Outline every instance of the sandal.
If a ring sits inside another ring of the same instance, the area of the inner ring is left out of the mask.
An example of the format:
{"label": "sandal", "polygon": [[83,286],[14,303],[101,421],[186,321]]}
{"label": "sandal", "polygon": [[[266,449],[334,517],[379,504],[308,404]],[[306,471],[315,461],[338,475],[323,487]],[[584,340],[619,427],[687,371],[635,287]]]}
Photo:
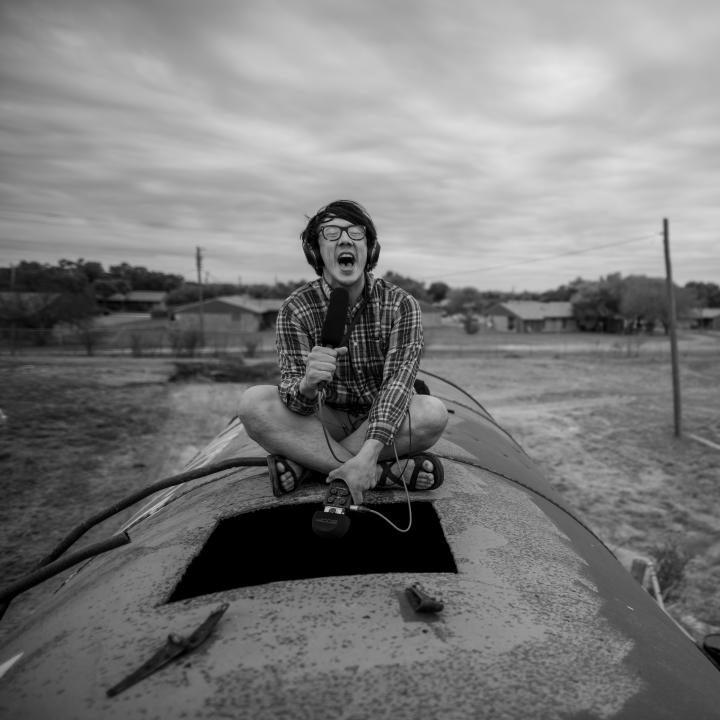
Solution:
{"label": "sandal", "polygon": [[[303,469],[299,476],[298,475],[285,457],[281,455],[271,454],[266,459],[274,497],[280,497],[286,495],[295,491],[313,474],[311,470]],[[285,490],[280,481],[280,474],[277,467],[278,462],[282,462],[286,468],[285,472],[289,472],[293,478],[293,487],[289,490]]]}
{"label": "sandal", "polygon": [[[441,486],[444,481],[444,469],[439,457],[431,453],[421,453],[410,457],[400,458],[401,461],[410,459],[414,461],[414,467],[410,479],[407,483],[407,489],[410,491],[417,491],[432,490]],[[382,467],[382,473],[375,486],[375,489],[389,488],[393,485],[403,487],[404,483],[402,477],[394,474],[391,469],[397,460],[392,459],[379,462],[378,464]],[[421,489],[417,488],[417,479],[420,472],[433,472],[434,479],[433,484],[426,488]],[[431,471],[424,470],[422,466],[425,461],[430,461],[433,467]]]}

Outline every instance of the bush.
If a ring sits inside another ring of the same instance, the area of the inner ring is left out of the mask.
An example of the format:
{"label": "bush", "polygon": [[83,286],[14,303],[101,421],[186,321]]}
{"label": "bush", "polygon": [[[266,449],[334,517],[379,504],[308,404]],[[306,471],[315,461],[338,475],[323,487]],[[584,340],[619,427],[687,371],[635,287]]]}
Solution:
{"label": "bush", "polygon": [[192,327],[185,329],[172,329],[169,334],[170,343],[176,357],[186,356],[191,357],[195,356],[195,351],[200,342],[200,332]]}
{"label": "bush", "polygon": [[464,319],[463,323],[465,330],[467,334],[474,334],[478,332],[479,328],[479,322],[476,316],[468,315]]}
{"label": "bush", "polygon": [[258,382],[276,384],[279,380],[279,374],[277,362],[268,362],[246,365],[243,359],[238,357],[221,360],[184,360],[175,363],[176,370],[169,380],[173,382],[184,381],[195,381],[199,380],[217,382]]}
{"label": "bush", "polygon": [[655,561],[656,575],[664,601],[671,602],[678,600],[682,594],[686,583],[685,569],[692,556],[674,540],[668,540],[662,545],[652,549],[651,554]]}
{"label": "bush", "polygon": [[141,357],[143,348],[143,339],[141,333],[130,333],[130,340],[131,352],[133,357]]}

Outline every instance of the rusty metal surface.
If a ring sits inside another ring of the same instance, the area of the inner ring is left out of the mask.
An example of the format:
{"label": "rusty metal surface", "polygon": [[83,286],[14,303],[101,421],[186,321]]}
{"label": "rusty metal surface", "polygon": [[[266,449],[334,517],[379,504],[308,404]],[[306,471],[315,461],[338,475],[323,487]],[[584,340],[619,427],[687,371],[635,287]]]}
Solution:
{"label": "rusty metal surface", "polygon": [[[502,431],[457,405],[446,435],[433,450],[445,458],[446,483],[430,495],[458,567],[458,573],[419,574],[398,573],[317,578],[264,584],[163,604],[220,519],[278,504],[320,502],[324,488],[312,485],[279,501],[272,496],[266,470],[249,468],[191,482],[160,503],[151,516],[140,512],[129,528],[132,543],[83,567],[53,593],[28,626],[19,630],[0,651],[0,665],[22,653],[0,680],[0,716],[11,718],[427,718],[680,718],[717,718],[720,705],[720,674],[635,583],[599,540],[581,527],[538,475],[528,457]],[[224,601],[230,604],[211,636],[199,649],[110,699],[105,692],[149,658],[171,633],[188,634]],[[196,462],[262,453],[235,424]],[[403,590],[414,581],[444,602],[441,614],[425,616],[413,613]],[[402,492],[372,492],[369,502],[403,501]],[[293,539],[279,535],[277,552]],[[253,547],[235,548],[239,559]]]}

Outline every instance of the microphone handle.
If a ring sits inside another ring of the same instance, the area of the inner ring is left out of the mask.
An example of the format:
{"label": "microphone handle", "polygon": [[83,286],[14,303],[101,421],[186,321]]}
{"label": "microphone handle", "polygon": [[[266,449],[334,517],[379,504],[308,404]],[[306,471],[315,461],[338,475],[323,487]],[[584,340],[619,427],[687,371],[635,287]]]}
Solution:
{"label": "microphone handle", "polygon": [[[326,390],[329,384],[329,381],[321,381],[318,385],[318,392],[322,393],[323,395],[324,396]],[[323,347],[327,347],[332,348],[334,347],[330,345],[326,345]],[[323,398],[324,401],[324,397]]]}

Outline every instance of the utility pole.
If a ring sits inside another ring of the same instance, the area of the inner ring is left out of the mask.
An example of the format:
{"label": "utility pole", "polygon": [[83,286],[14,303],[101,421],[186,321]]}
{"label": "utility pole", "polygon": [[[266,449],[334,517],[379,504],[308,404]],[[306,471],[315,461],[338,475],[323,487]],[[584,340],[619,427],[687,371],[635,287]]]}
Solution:
{"label": "utility pole", "polygon": [[196,263],[198,282],[199,321],[200,343],[201,348],[204,347],[204,321],[203,298],[202,271],[202,250],[198,245],[196,248]]}
{"label": "utility pole", "polygon": [[[16,350],[16,324],[14,318],[11,322],[11,332],[10,339],[11,355],[15,356]],[[14,292],[15,286],[15,267],[12,263],[10,266],[10,289],[11,293]],[[0,611],[0,617],[2,614]]]}
{"label": "utility pole", "polygon": [[663,221],[663,236],[666,272],[666,279],[668,299],[669,328],[671,349],[673,393],[674,419],[674,433],[676,437],[681,437],[682,433],[681,395],[680,384],[676,324],[676,305],[671,263],[669,243],[669,224],[666,217]]}

